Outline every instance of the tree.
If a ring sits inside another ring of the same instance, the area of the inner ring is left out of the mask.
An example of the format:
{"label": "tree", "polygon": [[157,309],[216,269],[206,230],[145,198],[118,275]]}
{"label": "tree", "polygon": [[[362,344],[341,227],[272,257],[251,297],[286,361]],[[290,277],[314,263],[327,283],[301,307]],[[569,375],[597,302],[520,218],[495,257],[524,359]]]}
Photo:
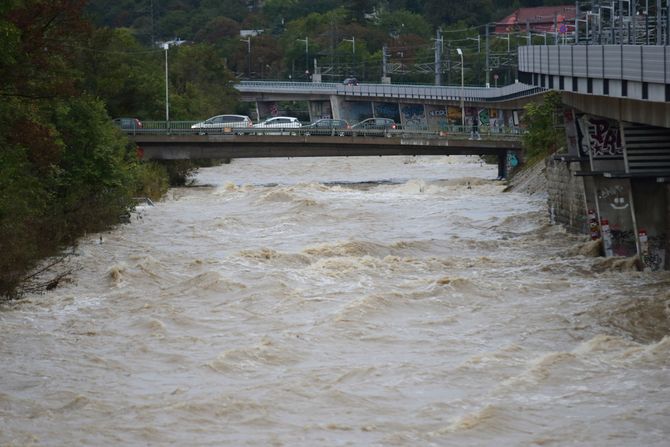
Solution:
{"label": "tree", "polygon": [[554,152],[560,147],[561,143],[565,137],[563,131],[562,126],[557,125],[560,123],[562,108],[561,93],[554,91],[550,91],[545,94],[542,103],[529,103],[524,107],[525,111],[522,122],[526,125],[527,131],[523,136],[523,143],[526,153],[528,159],[549,154]]}
{"label": "tree", "polygon": [[178,120],[189,120],[195,117],[205,117],[234,110],[237,96],[236,90],[232,87],[234,78],[231,72],[226,68],[224,58],[214,46],[203,44],[196,45],[184,45],[172,48],[170,52],[171,116]]}
{"label": "tree", "polygon": [[384,31],[390,36],[397,37],[404,34],[414,34],[426,38],[430,38],[432,34],[432,26],[420,15],[404,10],[390,12],[382,12],[379,16],[379,18],[375,25],[378,28]]}
{"label": "tree", "polygon": [[163,50],[155,47],[148,48],[141,45],[127,28],[118,29],[102,28],[95,31],[87,43],[87,50],[82,53],[80,66],[84,72],[83,90],[104,100],[111,117],[126,116],[137,116],[143,119],[160,118],[164,109],[163,99],[164,95],[164,67]]}

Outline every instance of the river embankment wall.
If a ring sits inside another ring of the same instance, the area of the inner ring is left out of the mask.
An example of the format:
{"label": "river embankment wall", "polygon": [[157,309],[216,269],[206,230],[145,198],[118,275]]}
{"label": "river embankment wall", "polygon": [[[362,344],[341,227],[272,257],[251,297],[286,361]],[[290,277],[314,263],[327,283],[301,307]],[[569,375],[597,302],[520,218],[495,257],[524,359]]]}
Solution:
{"label": "river embankment wall", "polygon": [[527,165],[514,173],[509,180],[507,191],[521,192],[532,195],[543,195],[547,201],[547,211],[552,224],[559,224],[565,227],[569,232],[588,234],[588,228],[586,214],[584,183],[581,177],[575,176],[575,172],[580,168],[578,162],[569,163],[548,157],[532,165]]}
{"label": "river embankment wall", "polygon": [[[548,215],[552,224],[562,225],[568,232],[604,239],[606,256],[638,257],[645,270],[666,270],[670,269],[670,218],[670,183],[661,183],[647,179],[627,181],[622,185],[621,179],[611,187],[608,179],[593,178],[595,174],[587,172],[579,161],[571,161],[570,157],[553,155],[531,166],[525,166],[509,179],[508,191],[545,195]],[[602,216],[612,215],[612,210],[630,216],[630,224],[608,221]]]}

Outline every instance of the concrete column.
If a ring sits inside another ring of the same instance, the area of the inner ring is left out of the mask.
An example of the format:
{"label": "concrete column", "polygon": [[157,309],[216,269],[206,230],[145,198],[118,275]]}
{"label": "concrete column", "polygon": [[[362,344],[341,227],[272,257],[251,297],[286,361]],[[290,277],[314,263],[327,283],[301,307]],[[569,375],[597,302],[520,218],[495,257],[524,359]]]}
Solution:
{"label": "concrete column", "polygon": [[333,94],[330,98],[331,107],[332,115],[333,119],[341,119],[341,107],[340,102],[343,100],[338,96]]}
{"label": "concrete column", "polygon": [[507,157],[507,151],[504,152],[498,155],[498,179],[501,180],[507,178],[507,171],[506,167]]}
{"label": "concrete column", "polygon": [[670,270],[670,184],[666,184],[666,212],[665,245],[665,263],[664,270]]}

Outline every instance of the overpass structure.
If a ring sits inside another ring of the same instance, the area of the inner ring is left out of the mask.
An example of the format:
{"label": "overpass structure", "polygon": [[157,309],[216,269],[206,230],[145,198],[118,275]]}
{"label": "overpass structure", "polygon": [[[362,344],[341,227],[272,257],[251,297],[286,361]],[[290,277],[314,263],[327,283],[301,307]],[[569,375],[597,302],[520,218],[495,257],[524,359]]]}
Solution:
{"label": "overpass structure", "polygon": [[310,121],[322,118],[345,119],[351,123],[374,117],[392,118],[406,129],[438,131],[448,131],[455,126],[470,126],[475,116],[484,127],[511,128],[518,126],[523,105],[537,99],[547,88],[518,83],[502,87],[487,88],[483,87],[413,85],[369,84],[347,85],[333,83],[305,82],[244,81],[235,85],[242,101],[255,103],[256,120],[283,113],[283,103],[294,101],[306,102]]}
{"label": "overpass structure", "polygon": [[[612,9],[609,21],[593,24],[594,12],[618,2],[595,2],[595,8],[577,17],[578,45],[532,45],[519,48],[519,79],[528,84],[561,92],[565,109],[566,151],[553,157],[549,171],[553,176],[550,181],[562,186],[550,193],[549,202],[557,221],[572,229],[603,237],[605,255],[639,255],[646,268],[654,270],[670,267],[670,61],[668,5],[656,8],[656,17],[646,17],[631,9]],[[652,34],[641,33],[645,23],[661,23]]]}

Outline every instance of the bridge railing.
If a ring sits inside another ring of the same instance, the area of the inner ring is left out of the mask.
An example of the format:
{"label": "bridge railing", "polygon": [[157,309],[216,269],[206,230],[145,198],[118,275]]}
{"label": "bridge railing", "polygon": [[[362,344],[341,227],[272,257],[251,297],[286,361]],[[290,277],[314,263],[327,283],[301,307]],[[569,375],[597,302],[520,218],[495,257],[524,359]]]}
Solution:
{"label": "bridge railing", "polygon": [[122,129],[126,134],[133,135],[220,135],[261,136],[265,135],[278,136],[298,136],[302,137],[319,136],[360,137],[372,137],[431,139],[464,139],[473,138],[491,140],[519,140],[525,131],[518,127],[499,127],[479,126],[478,135],[473,135],[471,126],[450,125],[440,130],[430,130],[418,127],[409,127],[393,129],[350,129],[310,128],[305,126],[296,128],[250,128],[246,127],[208,128],[190,128],[197,121],[176,121],[172,122],[158,121],[143,121],[143,128]]}
{"label": "bridge railing", "polygon": [[467,102],[493,102],[523,97],[544,92],[544,88],[518,83],[499,87],[447,86],[387,84],[370,84],[346,85],[338,83],[319,83],[272,81],[242,81],[234,86],[239,92],[246,93],[306,94],[324,94],[346,96],[355,96],[375,98],[416,99],[458,101],[462,98]]}

